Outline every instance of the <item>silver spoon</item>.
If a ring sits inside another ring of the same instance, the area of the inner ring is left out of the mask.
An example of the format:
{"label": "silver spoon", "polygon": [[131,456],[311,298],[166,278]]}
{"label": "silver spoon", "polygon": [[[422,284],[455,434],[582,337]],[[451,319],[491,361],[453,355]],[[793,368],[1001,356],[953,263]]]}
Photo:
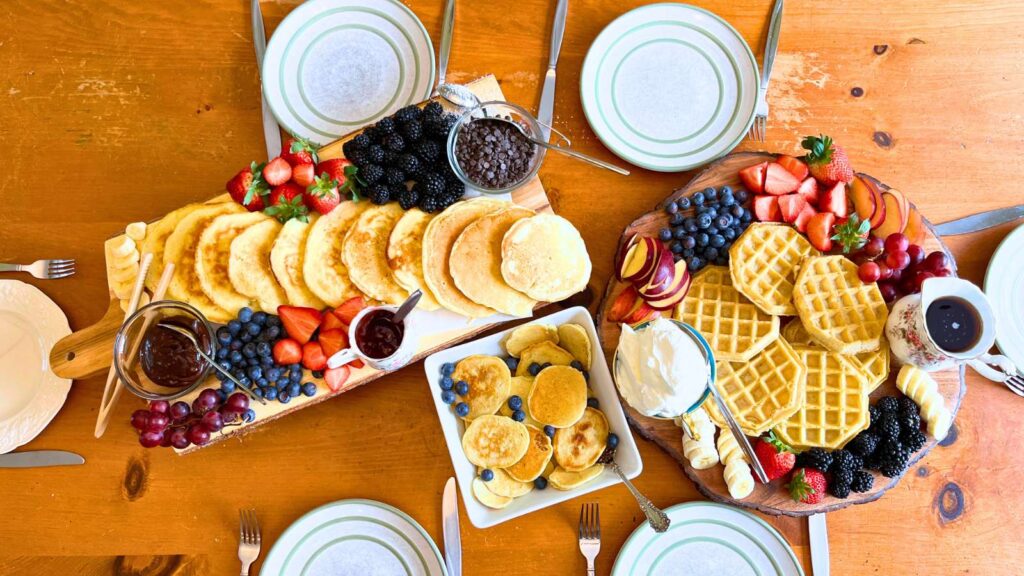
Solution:
{"label": "silver spoon", "polygon": [[408,314],[415,308],[422,296],[422,291],[418,289],[409,295],[409,296],[400,306],[393,316],[392,321],[396,324],[401,323]]}
{"label": "silver spoon", "polygon": [[648,498],[639,491],[625,475],[614,460],[616,449],[608,449],[598,461],[609,466],[619,477],[636,500],[640,508],[646,517],[649,524],[656,533],[663,533],[667,531],[670,525],[670,520],[665,512],[659,508]]}
{"label": "silver spoon", "polygon": [[200,347],[198,342],[193,334],[188,330],[182,327],[176,325],[160,322],[156,326],[173,331],[187,338],[195,347],[199,355],[212,365],[215,369],[226,377],[251,398],[265,405],[266,403],[265,399],[257,396],[237,379],[232,374],[217,363],[217,361],[205,353]]}

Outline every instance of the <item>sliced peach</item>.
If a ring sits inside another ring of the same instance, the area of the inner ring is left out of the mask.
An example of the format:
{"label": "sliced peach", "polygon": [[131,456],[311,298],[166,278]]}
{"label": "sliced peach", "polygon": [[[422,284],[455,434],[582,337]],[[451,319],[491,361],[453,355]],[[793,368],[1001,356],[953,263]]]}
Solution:
{"label": "sliced peach", "polygon": [[857,176],[850,184],[848,194],[853,203],[856,212],[861,219],[871,221],[871,228],[877,228],[885,219],[886,206],[882,198],[880,189],[870,180]]}
{"label": "sliced peach", "polygon": [[872,231],[872,234],[883,239],[894,233],[903,232],[908,220],[908,214],[904,211],[908,209],[905,199],[900,193],[892,194],[891,191],[886,191],[882,195],[886,213],[886,218],[879,226]]}
{"label": "sliced peach", "polygon": [[911,244],[916,244],[920,245],[925,239],[925,230],[922,215],[918,209],[911,207],[910,214],[908,221],[903,233]]}

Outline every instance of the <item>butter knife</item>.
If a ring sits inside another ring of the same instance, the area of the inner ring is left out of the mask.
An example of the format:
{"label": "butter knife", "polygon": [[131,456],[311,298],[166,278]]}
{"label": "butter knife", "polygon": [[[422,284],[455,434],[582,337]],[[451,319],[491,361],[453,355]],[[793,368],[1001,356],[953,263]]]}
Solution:
{"label": "butter knife", "polygon": [[462,576],[461,543],[458,508],[455,478],[451,477],[447,481],[443,494],[442,508],[443,516],[443,532],[445,555],[445,560],[448,576]]}
{"label": "butter knife", "polygon": [[268,159],[278,156],[282,146],[279,126],[262,92],[262,65],[266,48],[266,37],[260,4],[260,0],[252,0],[252,17],[253,39],[258,68],[261,75],[261,103],[264,134]]}
{"label": "butter knife", "polygon": [[970,233],[990,228],[1019,219],[1024,216],[1024,205],[997,209],[976,214],[939,224],[935,228],[935,232],[941,236],[957,235]]}
{"label": "butter knife", "polygon": [[437,75],[437,79],[432,96],[438,95],[438,87],[445,83],[447,66],[450,55],[453,36],[456,0],[448,0],[443,15],[441,40],[439,52]]}
{"label": "butter knife", "polygon": [[809,535],[811,558],[812,576],[829,576],[830,572],[830,558],[828,537],[826,521],[824,512],[808,516]]}
{"label": "butter knife", "polygon": [[549,62],[542,89],[537,118],[540,124],[544,142],[549,140],[551,131],[550,126],[552,125],[556,83],[556,69],[565,28],[568,0],[559,0],[556,8],[552,31]]}
{"label": "butter knife", "polygon": [[18,468],[43,467],[84,464],[85,460],[82,456],[71,452],[51,450],[15,452],[0,455],[0,468]]}

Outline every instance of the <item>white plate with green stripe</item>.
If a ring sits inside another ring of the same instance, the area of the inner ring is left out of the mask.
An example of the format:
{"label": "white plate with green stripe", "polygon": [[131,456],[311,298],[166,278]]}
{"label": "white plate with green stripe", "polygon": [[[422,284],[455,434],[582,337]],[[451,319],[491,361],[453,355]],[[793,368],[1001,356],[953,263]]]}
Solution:
{"label": "white plate with green stripe", "polygon": [[420,102],[428,98],[433,85],[435,63],[432,42],[422,23],[412,11],[397,0],[309,0],[295,8],[280,24],[270,39],[262,66],[263,94],[279,123],[292,133],[319,143],[327,143],[376,121],[406,105]]}
{"label": "white plate with green stripe", "polygon": [[624,160],[647,169],[665,172],[685,171],[707,163],[726,154],[741,142],[753,122],[759,80],[756,60],[748,45],[732,26],[711,12],[686,4],[664,3],[643,6],[620,16],[601,32],[588,51],[581,74],[581,99],[588,122],[603,143]]}
{"label": "white plate with green stripe", "polygon": [[287,529],[274,545],[260,571],[261,576],[434,576],[447,576],[439,550],[424,529],[413,519],[398,509],[383,503],[371,500],[351,499],[327,504],[306,514]]}
{"label": "white plate with green stripe", "polygon": [[621,549],[612,570],[612,576],[804,576],[802,568],[786,540],[771,526],[756,516],[734,507],[706,502],[693,502],[674,506],[666,510],[671,522],[669,531],[658,535],[646,523],[633,532]]}

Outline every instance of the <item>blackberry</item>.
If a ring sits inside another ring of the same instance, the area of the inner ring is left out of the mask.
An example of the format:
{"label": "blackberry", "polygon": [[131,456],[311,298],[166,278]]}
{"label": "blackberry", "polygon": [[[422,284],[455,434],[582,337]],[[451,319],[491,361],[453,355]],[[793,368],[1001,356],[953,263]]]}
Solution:
{"label": "blackberry", "polygon": [[414,142],[420,140],[423,135],[423,128],[421,123],[417,122],[406,122],[402,124],[401,129],[402,135],[410,142]]}
{"label": "blackberry", "polygon": [[843,499],[847,498],[850,494],[851,490],[851,484],[829,484],[828,490],[834,497],[838,498]]}
{"label": "blackberry", "polygon": [[384,160],[382,164],[387,166],[393,165],[398,160],[399,154],[389,149],[384,149]]}
{"label": "blackberry", "polygon": [[408,210],[416,206],[419,199],[419,195],[417,190],[414,188],[412,189],[406,189],[405,191],[398,195],[398,202],[403,210]]}
{"label": "blackberry", "polygon": [[440,103],[435,101],[427,104],[422,110],[422,116],[425,118],[442,116],[444,110]]}
{"label": "blackberry", "polygon": [[420,167],[420,163],[417,157],[412,154],[406,153],[399,156],[394,164],[407,175],[412,175],[418,172]]}
{"label": "blackberry", "polygon": [[899,404],[898,399],[894,396],[887,396],[878,400],[876,404],[883,413],[891,413],[896,414],[899,410]]}
{"label": "blackberry", "polygon": [[443,210],[447,208],[457,202],[461,198],[456,196],[452,195],[446,193],[439,197],[438,204],[439,210]]}
{"label": "blackberry", "polygon": [[379,164],[385,164],[385,150],[378,144],[371,145],[365,150],[364,155],[368,162]]}
{"label": "blackberry", "polygon": [[422,112],[417,105],[409,105],[397,111],[394,115],[395,119],[401,122],[410,122],[419,120],[422,114]]}
{"label": "blackberry", "polygon": [[876,405],[870,405],[869,409],[870,427],[874,427],[879,420],[881,415],[881,411]]}
{"label": "blackberry", "polygon": [[379,143],[382,136],[380,132],[375,126],[372,126],[363,130],[363,134],[369,138],[371,142],[375,143]]}
{"label": "blackberry", "polygon": [[382,137],[394,134],[396,129],[395,121],[390,117],[386,117],[377,122],[376,127],[378,131]]}
{"label": "blackberry", "polygon": [[414,147],[415,154],[420,158],[429,162],[434,162],[442,153],[442,147],[438,142],[431,140],[421,140]]}
{"label": "blackberry", "polygon": [[436,139],[447,139],[449,133],[455,123],[456,119],[454,115],[445,115],[430,119],[424,123],[425,134]]}
{"label": "blackberry", "polygon": [[870,491],[873,486],[874,476],[869,472],[861,470],[854,473],[851,488],[853,492],[862,493]]}
{"label": "blackberry", "polygon": [[405,149],[405,141],[401,135],[397,134],[391,134],[384,139],[384,144],[386,148],[396,152],[403,152]]}
{"label": "blackberry", "polygon": [[360,168],[358,175],[368,184],[374,184],[381,180],[384,176],[384,170],[380,165],[372,164],[366,164]]}
{"label": "blackberry", "polygon": [[390,185],[395,185],[403,183],[405,180],[405,172],[400,168],[393,166],[388,168],[385,170],[384,181]]}
{"label": "blackberry", "polygon": [[832,480],[829,486],[840,486],[844,485],[848,487],[851,485],[854,479],[854,474],[858,470],[842,470],[832,474]]}
{"label": "blackberry", "polygon": [[884,413],[875,432],[883,439],[888,440],[895,440],[899,438],[900,432],[900,426],[898,418],[894,413]]}
{"label": "blackberry", "polygon": [[370,146],[372,143],[369,137],[361,133],[354,137],[351,141],[356,148],[364,149]]}
{"label": "blackberry", "polygon": [[375,204],[382,205],[387,203],[391,198],[391,190],[386,184],[375,184],[369,188],[368,192],[370,200]]}
{"label": "blackberry", "polygon": [[424,193],[429,196],[438,196],[444,193],[446,186],[444,179],[440,174],[432,172],[424,175],[418,182],[423,185]]}
{"label": "blackberry", "polygon": [[465,184],[458,180],[454,182],[450,181],[446,181],[445,194],[453,196],[457,198],[461,198],[465,193]]}
{"label": "blackberry", "polygon": [[916,452],[922,448],[927,441],[925,434],[919,429],[914,429],[912,430],[906,430],[901,433],[900,439],[904,446],[912,453]]}
{"label": "blackberry", "polygon": [[829,470],[833,461],[833,454],[820,448],[812,448],[797,455],[795,467],[807,467],[816,469],[824,472]]}
{"label": "blackberry", "polygon": [[879,443],[880,439],[877,435],[867,431],[863,431],[847,444],[846,449],[865,460],[874,453]]}
{"label": "blackberry", "polygon": [[430,213],[437,212],[439,209],[437,198],[431,196],[421,195],[418,204],[420,209],[426,212]]}
{"label": "blackberry", "polygon": [[904,396],[898,399],[898,408],[900,414],[907,414],[911,413],[919,415],[920,411],[916,403],[908,397]]}
{"label": "blackberry", "polygon": [[921,426],[921,416],[917,413],[910,413],[900,412],[897,418],[903,434],[914,430],[920,430]]}
{"label": "blackberry", "polygon": [[353,140],[350,140],[342,144],[343,155],[350,160],[357,147]]}
{"label": "blackberry", "polygon": [[844,449],[840,449],[832,452],[832,462],[828,471],[835,475],[842,472],[849,471],[851,472],[859,468],[863,465],[863,461],[859,457],[855,456],[850,452]]}
{"label": "blackberry", "polygon": [[884,476],[891,478],[899,476],[906,468],[909,462],[910,452],[906,447],[896,440],[886,440],[879,446],[877,455],[880,470]]}
{"label": "blackberry", "polygon": [[344,156],[355,165],[361,168],[367,165],[371,164],[365,151],[360,149],[355,149]]}

